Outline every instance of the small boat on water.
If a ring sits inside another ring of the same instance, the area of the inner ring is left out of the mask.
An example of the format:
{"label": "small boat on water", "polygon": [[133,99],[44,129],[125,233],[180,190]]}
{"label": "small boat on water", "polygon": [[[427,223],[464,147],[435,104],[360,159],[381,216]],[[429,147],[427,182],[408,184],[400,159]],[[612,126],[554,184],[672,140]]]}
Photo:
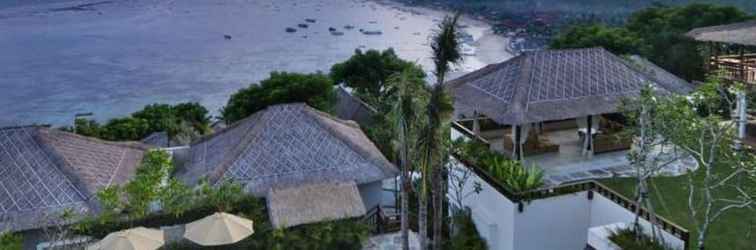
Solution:
{"label": "small boat on water", "polygon": [[310,27],[306,24],[298,24],[298,27],[303,28],[307,28]]}
{"label": "small boat on water", "polygon": [[333,31],[329,33],[331,33],[331,35],[338,36],[343,36],[344,34],[343,32],[337,31]]}
{"label": "small boat on water", "polygon": [[336,30],[336,28],[332,27],[330,27],[327,29],[331,32],[337,31]]}
{"label": "small boat on water", "polygon": [[346,25],[345,24],[344,29],[350,30],[356,28],[354,26],[350,25]]}
{"label": "small boat on water", "polygon": [[382,35],[382,31],[377,30],[369,31],[371,30],[366,30],[362,32],[363,34],[368,35]]}
{"label": "small boat on water", "polygon": [[316,21],[316,19],[308,18],[306,19],[305,20],[305,21],[311,23],[315,23]]}
{"label": "small boat on water", "polygon": [[297,31],[296,29],[291,27],[288,27],[284,30],[288,33],[293,33]]}

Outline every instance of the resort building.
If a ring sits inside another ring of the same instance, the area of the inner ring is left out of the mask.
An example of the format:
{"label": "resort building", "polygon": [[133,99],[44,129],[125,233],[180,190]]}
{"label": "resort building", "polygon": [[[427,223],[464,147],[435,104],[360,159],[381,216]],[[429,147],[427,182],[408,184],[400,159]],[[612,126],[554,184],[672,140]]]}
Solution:
{"label": "resort building", "polygon": [[81,136],[67,132],[40,126],[0,128],[0,231],[10,230],[23,232],[25,241],[32,242],[37,241],[38,229],[67,222],[60,220],[60,213],[69,209],[80,214],[92,214],[97,212],[99,205],[95,195],[97,191],[112,185],[124,184],[135,174],[136,169],[149,146],[136,142],[109,142]]}
{"label": "resort building", "polygon": [[723,25],[698,28],[689,31],[686,35],[694,40],[706,43],[706,49],[707,53],[705,66],[709,72],[720,72],[728,79],[745,83],[749,85],[756,85],[756,53],[753,52],[756,45],[756,21],[745,22]]}
{"label": "resort building", "polygon": [[646,60],[636,56],[621,58],[601,48],[549,50],[525,53],[501,63],[491,65],[448,82],[447,86],[454,99],[455,125],[474,134],[490,144],[491,148],[517,160],[523,160],[525,165],[541,167],[546,173],[549,184],[555,184],[599,177],[608,177],[617,172],[622,172],[627,165],[626,152],[630,147],[631,138],[620,138],[624,119],[618,112],[624,99],[638,96],[644,87],[649,86],[659,93],[687,93],[694,89],[692,85]]}
{"label": "resort building", "polygon": [[399,174],[398,169],[388,161],[353,121],[345,121],[302,104],[286,104],[271,106],[229,126],[222,130],[198,140],[190,146],[189,159],[178,170],[177,176],[188,184],[195,184],[204,179],[212,183],[231,181],[243,184],[246,191],[253,195],[266,198],[270,216],[277,226],[284,227],[330,219],[363,216],[368,209],[384,204],[393,205],[395,201],[393,190],[384,190],[384,182],[389,183]]}
{"label": "resort building", "polygon": [[[746,95],[754,95],[753,91],[756,90],[756,21],[749,21],[740,23],[698,28],[688,31],[687,36],[698,41],[705,43],[704,50],[706,57],[705,67],[708,73],[718,75],[730,81],[744,83],[747,91]],[[739,100],[743,105],[742,109],[736,112],[741,120],[739,131],[739,136],[744,145],[750,146],[751,149],[756,148],[756,119],[747,110],[746,100]]]}

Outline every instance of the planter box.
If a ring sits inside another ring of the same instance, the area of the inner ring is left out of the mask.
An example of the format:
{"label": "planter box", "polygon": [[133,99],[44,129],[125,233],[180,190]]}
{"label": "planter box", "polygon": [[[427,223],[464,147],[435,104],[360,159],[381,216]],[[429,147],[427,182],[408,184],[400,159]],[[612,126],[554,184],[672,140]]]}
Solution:
{"label": "planter box", "polygon": [[616,223],[612,224],[590,228],[588,232],[588,245],[596,250],[621,250],[621,248],[609,239],[613,232],[623,229],[629,228],[629,223]]}

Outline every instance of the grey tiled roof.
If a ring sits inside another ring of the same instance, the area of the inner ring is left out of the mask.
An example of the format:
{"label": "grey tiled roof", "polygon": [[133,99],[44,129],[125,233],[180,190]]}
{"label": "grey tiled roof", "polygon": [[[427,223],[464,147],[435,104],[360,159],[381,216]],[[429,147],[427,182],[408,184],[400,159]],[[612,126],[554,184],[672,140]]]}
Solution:
{"label": "grey tiled roof", "polygon": [[455,116],[472,116],[474,112],[485,115],[501,124],[519,124],[533,122],[565,119],[588,115],[594,115],[615,112],[618,104],[623,97],[629,97],[637,95],[642,87],[650,83],[663,92],[687,93],[692,88],[684,81],[675,81],[658,67],[645,70],[620,58],[601,48],[588,49],[549,50],[524,53],[507,61],[497,64],[493,64],[458,78],[447,83],[447,88],[451,91],[455,101]]}
{"label": "grey tiled roof", "polygon": [[15,230],[21,230],[39,227],[44,224],[41,220],[51,213],[58,212],[65,208],[71,208],[85,213],[93,211],[95,206],[90,199],[99,189],[114,183],[122,183],[133,175],[146,147],[140,144],[107,142],[43,127],[30,126],[24,127],[0,128],[0,228],[9,227]]}
{"label": "grey tiled roof", "polygon": [[273,187],[282,188],[308,183],[315,183],[339,181],[354,181],[359,184],[381,180],[394,176],[398,173],[396,167],[389,163],[372,142],[365,136],[356,123],[335,118],[303,104],[286,104],[271,106],[220,131],[199,140],[191,145],[191,159],[184,169],[179,170],[178,176],[189,183],[195,183],[203,177],[208,177],[212,183],[222,179],[231,179],[244,183],[247,190],[261,197]]}
{"label": "grey tiled roof", "polygon": [[342,87],[338,87],[336,91],[337,101],[335,105],[335,112],[336,116],[342,119],[347,120],[352,120],[364,125],[369,123],[376,111],[375,109],[363,101],[353,95],[346,90]]}
{"label": "grey tiled roof", "polygon": [[731,24],[698,28],[689,31],[686,35],[696,40],[701,41],[721,42],[726,43],[746,45],[756,45],[756,21],[747,21],[745,22],[735,23]]}

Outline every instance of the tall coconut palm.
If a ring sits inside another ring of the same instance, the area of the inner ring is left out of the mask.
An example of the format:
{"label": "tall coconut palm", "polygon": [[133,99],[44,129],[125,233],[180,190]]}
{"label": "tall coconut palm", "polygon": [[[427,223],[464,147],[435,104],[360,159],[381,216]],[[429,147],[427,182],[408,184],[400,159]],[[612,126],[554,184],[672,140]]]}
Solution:
{"label": "tall coconut palm", "polygon": [[415,122],[419,116],[418,111],[421,107],[424,98],[423,79],[418,77],[409,70],[406,70],[400,74],[392,77],[389,82],[395,97],[394,104],[390,113],[389,117],[394,125],[394,130],[399,158],[399,163],[401,171],[401,218],[402,250],[409,250],[409,192],[411,188],[411,178],[409,173],[412,171],[411,163],[414,155],[412,149],[415,144],[417,128],[419,124]]}
{"label": "tall coconut palm", "polygon": [[451,17],[447,16],[439,25],[439,30],[433,37],[431,45],[435,69],[434,74],[436,82],[432,89],[427,111],[429,126],[434,132],[436,138],[429,142],[437,145],[436,154],[439,154],[437,159],[433,163],[432,175],[433,203],[434,212],[433,227],[433,249],[441,249],[442,235],[442,226],[444,223],[443,210],[443,200],[446,196],[446,186],[444,181],[445,169],[444,164],[448,156],[447,154],[446,147],[442,146],[449,137],[449,122],[453,108],[452,101],[445,91],[444,84],[447,75],[450,71],[452,65],[460,63],[462,60],[461,48],[458,38],[458,22],[461,14],[456,14]]}

